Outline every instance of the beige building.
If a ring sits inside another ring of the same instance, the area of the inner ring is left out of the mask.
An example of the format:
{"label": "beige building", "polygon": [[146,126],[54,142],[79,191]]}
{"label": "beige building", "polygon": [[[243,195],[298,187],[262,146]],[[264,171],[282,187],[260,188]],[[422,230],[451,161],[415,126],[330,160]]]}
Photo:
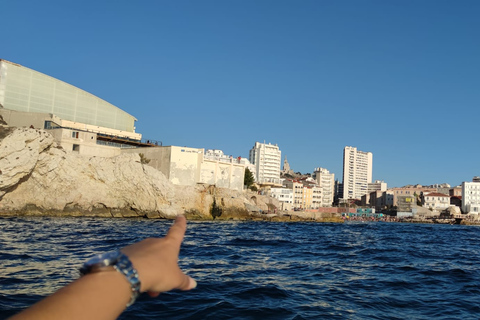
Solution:
{"label": "beige building", "polygon": [[315,183],[303,180],[284,179],[283,185],[287,188],[292,190],[293,204],[293,208],[300,209],[317,209],[321,207],[322,195],[322,189],[318,187]]}
{"label": "beige building", "polygon": [[292,190],[293,205],[293,209],[305,208],[303,206],[303,183],[298,180],[286,179],[283,181],[283,185],[287,188]]}
{"label": "beige building", "polygon": [[430,188],[424,187],[420,185],[415,185],[417,186],[408,186],[396,188],[393,188],[389,189],[393,194],[393,206],[398,206],[398,198],[401,196],[413,196],[418,200],[420,200],[420,196],[422,193],[437,192],[436,188]]}
{"label": "beige building", "polygon": [[449,190],[449,195],[452,196],[461,197],[462,195],[462,187],[460,186],[456,186],[458,187],[454,187]]}
{"label": "beige building", "polygon": [[450,196],[445,194],[434,192],[430,192],[432,193],[428,193],[424,194],[423,198],[424,200],[423,207],[430,209],[434,211],[441,211],[448,208],[450,205]]}

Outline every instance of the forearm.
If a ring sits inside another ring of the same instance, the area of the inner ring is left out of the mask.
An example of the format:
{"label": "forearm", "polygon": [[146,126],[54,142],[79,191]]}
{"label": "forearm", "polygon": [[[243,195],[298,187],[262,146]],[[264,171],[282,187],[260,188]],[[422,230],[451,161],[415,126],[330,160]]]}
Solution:
{"label": "forearm", "polygon": [[131,288],[128,282],[124,276],[115,270],[93,273],[82,277],[56,292],[52,295],[39,302],[30,308],[11,318],[11,320],[30,319],[68,319],[72,320],[79,319],[116,319],[122,312],[125,308],[131,297]]}

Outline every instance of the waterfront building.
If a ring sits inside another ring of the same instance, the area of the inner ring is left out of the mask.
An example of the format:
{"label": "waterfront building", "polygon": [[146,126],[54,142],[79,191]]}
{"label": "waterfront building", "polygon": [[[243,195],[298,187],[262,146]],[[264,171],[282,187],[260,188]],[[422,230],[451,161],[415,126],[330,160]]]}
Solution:
{"label": "waterfront building", "polygon": [[210,160],[228,163],[236,163],[244,165],[246,169],[249,169],[255,179],[256,179],[256,169],[254,165],[252,165],[248,159],[238,156],[239,157],[234,157],[231,155],[226,155],[222,150],[214,149],[206,149],[204,155],[204,159],[206,160]]}
{"label": "waterfront building", "polygon": [[389,189],[393,194],[393,206],[397,206],[398,204],[398,198],[401,196],[414,196],[416,199],[416,201],[420,201],[421,195],[425,193],[436,192],[437,192],[436,188],[432,188],[424,187],[420,185],[416,185],[414,186],[407,186]]}
{"label": "waterfront building", "polygon": [[426,193],[423,198],[424,200],[423,207],[430,209],[434,211],[441,211],[448,208],[450,205],[450,196],[445,194],[434,192],[430,192],[432,193]]}
{"label": "waterfront building", "polygon": [[313,184],[308,187],[309,189],[310,187],[312,194],[312,199],[310,207],[313,209],[317,209],[321,207],[324,207],[331,206],[331,202],[330,204],[323,205],[323,189],[319,187],[315,184]]}
{"label": "waterfront building", "polygon": [[177,185],[194,186],[198,184],[213,185],[220,188],[225,188],[240,191],[242,191],[244,186],[245,165],[239,162],[237,158],[229,157],[222,157],[220,153],[215,154],[221,157],[206,157],[204,149],[174,146],[160,146],[162,147],[151,148],[147,147],[123,150],[123,153],[142,153],[146,159],[150,160],[148,165],[162,172],[168,180]]}
{"label": "waterfront building", "polygon": [[478,214],[480,211],[480,182],[474,181],[470,182],[462,182],[462,212],[465,214],[471,213]]}
{"label": "waterfront building", "polygon": [[281,152],[278,145],[269,144],[264,143],[256,142],[252,149],[250,150],[249,155],[249,161],[255,166],[256,178],[257,183],[261,186],[281,186],[280,176],[281,160]]}
{"label": "waterfront building", "polygon": [[321,207],[322,197],[322,189],[318,187],[316,183],[308,180],[308,177],[303,179],[285,179],[282,184],[287,188],[292,190],[293,198],[293,209],[317,209]]}
{"label": "waterfront building", "polygon": [[324,168],[315,168],[312,176],[315,180],[318,186],[321,191],[321,197],[319,205],[321,207],[327,207],[332,206],[334,200],[335,186],[335,175]]}
{"label": "waterfront building", "polygon": [[393,192],[389,190],[384,191],[378,190],[369,193],[361,197],[361,206],[367,206],[373,208],[378,212],[382,211],[380,210],[391,208],[393,204]]}
{"label": "waterfront building", "polygon": [[293,209],[293,190],[285,187],[273,187],[271,189],[270,188],[271,196],[279,200],[281,204],[281,210],[286,210],[288,211]]}
{"label": "waterfront building", "polygon": [[301,181],[292,179],[286,179],[283,181],[283,185],[287,188],[292,190],[293,202],[293,208],[296,209],[304,208],[303,205],[303,184]]}
{"label": "waterfront building", "polygon": [[368,192],[368,183],[372,182],[372,176],[373,156],[371,152],[366,152],[360,151],[355,147],[346,146],[344,149],[343,168],[343,199],[359,199]]}
{"label": "waterfront building", "polygon": [[231,155],[226,155],[222,150],[214,149],[207,149],[204,153],[204,159],[212,160],[221,162],[225,162],[229,163],[232,162],[240,164],[242,164],[247,168],[254,174],[255,174],[255,167],[249,162],[247,158],[239,157],[241,156],[235,157]]}
{"label": "waterfront building", "polygon": [[390,208],[393,206],[394,200],[394,195],[393,191],[389,190],[388,190],[382,193],[382,195],[381,206],[379,210],[385,208]]}
{"label": "waterfront building", "polygon": [[397,197],[397,217],[400,218],[409,217],[413,217],[416,206],[416,197],[413,195],[401,195]]}

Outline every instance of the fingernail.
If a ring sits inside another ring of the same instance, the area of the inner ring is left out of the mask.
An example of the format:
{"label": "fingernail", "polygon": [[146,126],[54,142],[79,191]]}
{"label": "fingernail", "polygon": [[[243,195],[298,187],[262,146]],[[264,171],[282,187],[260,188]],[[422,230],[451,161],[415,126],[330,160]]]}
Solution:
{"label": "fingernail", "polygon": [[189,286],[190,284],[190,289],[195,289],[197,287],[197,283],[194,279],[190,277],[190,282]]}

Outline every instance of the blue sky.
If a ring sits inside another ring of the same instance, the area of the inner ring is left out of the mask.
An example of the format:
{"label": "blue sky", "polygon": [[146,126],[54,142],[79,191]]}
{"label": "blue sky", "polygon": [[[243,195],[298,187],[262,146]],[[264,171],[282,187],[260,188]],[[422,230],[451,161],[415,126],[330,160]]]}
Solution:
{"label": "blue sky", "polygon": [[94,94],[130,113],[138,119],[136,131],[163,144],[222,150],[229,155],[246,157],[256,141],[278,144],[294,171],[312,172],[315,167],[325,167],[342,180],[343,147],[350,146],[373,153],[373,179],[385,180],[390,188],[413,184],[449,183],[453,186],[480,174],[479,124],[480,108],[480,1],[455,0],[372,0],[288,1],[277,0],[171,1],[48,1],[0,0],[2,15],[2,36],[0,42],[0,57],[55,77]]}

